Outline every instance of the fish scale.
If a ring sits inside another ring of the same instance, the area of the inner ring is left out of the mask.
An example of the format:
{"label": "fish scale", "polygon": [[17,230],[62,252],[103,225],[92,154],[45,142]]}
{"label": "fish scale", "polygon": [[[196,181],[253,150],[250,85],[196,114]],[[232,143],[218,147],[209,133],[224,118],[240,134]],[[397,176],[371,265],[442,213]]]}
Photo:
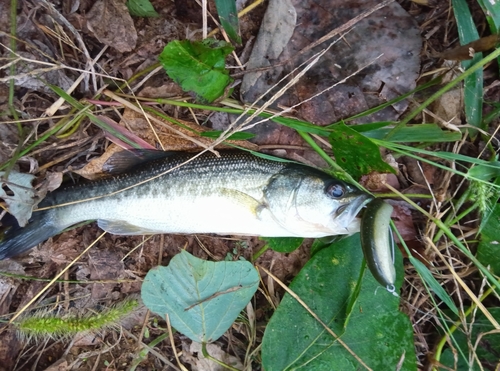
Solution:
{"label": "fish scale", "polygon": [[[342,234],[351,234],[359,230],[359,221],[356,216],[362,207],[371,199],[369,195],[344,182],[316,169],[295,163],[271,161],[245,152],[234,151],[222,152],[220,158],[207,151],[185,164],[194,154],[141,151],[135,153],[134,166],[122,174],[106,179],[65,186],[49,194],[39,205],[40,211],[35,211],[28,225],[23,228],[14,227],[7,231],[0,242],[0,260],[23,252],[77,223],[87,220],[97,220],[100,227],[113,234],[131,235],[161,233],[213,233],[223,235],[253,235],[269,237],[321,237]],[[110,166],[123,170],[131,158],[130,154],[119,154],[110,160]]]}
{"label": "fish scale", "polygon": [[[276,172],[282,169],[284,163],[264,160],[258,157],[241,153],[226,153],[220,158],[206,154],[198,157],[194,163],[189,162],[176,169],[176,167],[188,161],[194,155],[187,153],[177,155],[167,156],[168,162],[164,158],[146,162],[144,168],[137,169],[137,171],[95,181],[64,186],[48,196],[40,203],[39,207],[53,206],[95,197],[104,196],[137,185],[134,190],[150,190],[155,181],[188,178],[194,175],[201,176],[206,174],[211,175],[219,175],[229,172],[239,171],[239,176],[246,174],[271,177]],[[142,184],[138,184],[149,179],[153,180]],[[80,192],[85,191],[84,198]],[[151,178],[161,175],[156,179]]]}

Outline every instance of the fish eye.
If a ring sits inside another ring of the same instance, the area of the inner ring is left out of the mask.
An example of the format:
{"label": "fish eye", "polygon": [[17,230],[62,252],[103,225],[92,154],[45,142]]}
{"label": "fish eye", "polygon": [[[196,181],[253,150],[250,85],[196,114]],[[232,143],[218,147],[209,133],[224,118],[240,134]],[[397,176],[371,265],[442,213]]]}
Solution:
{"label": "fish eye", "polygon": [[336,183],[332,183],[326,187],[326,191],[325,189],[327,195],[333,198],[338,198],[342,197],[345,193],[345,188],[340,184]]}

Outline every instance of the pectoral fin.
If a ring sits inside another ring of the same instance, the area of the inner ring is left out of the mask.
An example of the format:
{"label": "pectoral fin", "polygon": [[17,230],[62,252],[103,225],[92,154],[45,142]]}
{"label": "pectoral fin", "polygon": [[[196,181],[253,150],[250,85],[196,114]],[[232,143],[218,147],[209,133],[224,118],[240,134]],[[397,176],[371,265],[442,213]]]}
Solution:
{"label": "pectoral fin", "polygon": [[121,235],[136,235],[155,234],[160,232],[139,226],[133,225],[127,222],[123,221],[98,220],[98,226],[102,229],[112,234]]}
{"label": "pectoral fin", "polygon": [[254,215],[258,217],[262,209],[266,207],[265,205],[253,197],[243,192],[232,189],[224,188],[220,190],[220,191],[223,196],[227,199],[231,199],[235,204],[242,206],[249,211]]}

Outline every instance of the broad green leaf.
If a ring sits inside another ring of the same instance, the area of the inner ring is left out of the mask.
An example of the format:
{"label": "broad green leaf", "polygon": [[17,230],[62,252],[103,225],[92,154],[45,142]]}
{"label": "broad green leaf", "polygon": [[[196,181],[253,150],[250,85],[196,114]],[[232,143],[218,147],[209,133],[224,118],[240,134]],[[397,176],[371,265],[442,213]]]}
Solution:
{"label": "broad green leaf", "polygon": [[337,163],[345,170],[355,178],[359,178],[363,175],[373,172],[396,172],[393,168],[382,160],[378,147],[369,139],[343,124],[337,124],[331,128],[332,131],[329,137],[335,157]]}
{"label": "broad green leaf", "polygon": [[[482,127],[483,86],[483,70],[478,70],[464,80],[464,100],[467,123],[476,127]],[[452,0],[453,9],[457,24],[460,41],[463,46],[480,38],[475,24],[466,1],[464,0]],[[480,52],[475,54],[472,60],[468,60],[461,62],[463,69],[467,70],[482,59],[483,54]],[[470,133],[475,137],[476,131]]]}
{"label": "broad green leaf", "polygon": [[233,49],[230,45],[224,42],[211,39],[207,39],[201,42],[185,40],[181,41],[173,41],[167,44],[158,58],[169,76],[185,90],[194,94],[198,100],[204,103],[210,103],[223,95],[226,88],[233,80],[229,77],[229,73],[225,66],[225,58]]}
{"label": "broad green leaf", "polygon": [[[290,287],[328,327],[334,331],[357,357],[374,371],[395,370],[399,361],[404,358],[401,370],[410,371],[417,370],[412,327],[408,317],[399,311],[399,299],[384,290],[366,269],[361,279],[361,290],[350,314],[348,307],[357,284],[363,260],[363,256],[358,235],[353,235],[317,252],[292,282]],[[262,364],[267,371],[304,370],[310,371],[323,370],[335,370],[350,371],[365,369],[354,356],[328,333],[292,296],[286,294],[271,319],[266,328],[262,344]],[[402,271],[402,259],[400,255],[397,261],[398,273]],[[402,286],[402,274],[398,274],[397,291]],[[349,314],[349,321],[344,332],[344,325]]]}
{"label": "broad green leaf", "polygon": [[426,284],[429,286],[430,292],[435,294],[458,316],[459,314],[458,309],[453,301],[445,290],[433,276],[426,266],[417,259],[412,256],[409,256],[410,261]]}
{"label": "broad green leaf", "polygon": [[267,242],[268,247],[277,252],[284,253],[288,253],[292,252],[301,246],[301,245],[304,240],[303,238],[289,237],[269,237],[260,239]]}
{"label": "broad green leaf", "polygon": [[[247,140],[252,138],[255,137],[255,134],[246,132],[236,132],[238,133],[234,133],[228,138],[226,139],[230,140]],[[210,131],[202,132],[199,136],[206,137],[207,137],[215,139],[219,138],[222,132],[223,131],[215,130],[214,131]]]}
{"label": "broad green leaf", "polygon": [[129,11],[132,16],[145,17],[158,17],[159,15],[155,10],[153,6],[149,0],[127,0],[126,5]]}
{"label": "broad green leaf", "polygon": [[218,15],[222,26],[231,40],[232,40],[238,44],[241,44],[241,38],[239,34],[239,26],[238,17],[235,0],[215,0]]}
{"label": "broad green leaf", "polygon": [[493,274],[500,275],[500,204],[496,204],[490,216],[481,231],[481,240],[478,247],[477,256],[480,262],[487,266],[490,266]]}
{"label": "broad green leaf", "polygon": [[310,249],[310,255],[311,257],[323,249],[326,248],[332,244],[332,243],[337,242],[347,237],[344,235],[337,235],[335,236],[329,236],[315,239]]}
{"label": "broad green leaf", "polygon": [[141,294],[144,304],[152,311],[163,317],[168,314],[173,327],[194,341],[207,343],[215,341],[228,330],[241,311],[247,304],[256,291],[259,283],[259,276],[252,264],[246,261],[228,261],[212,262],[199,259],[183,250],[172,259],[168,267],[157,267],[150,270],[146,276],[141,290]]}
{"label": "broad green leaf", "polygon": [[[440,363],[454,370],[461,371],[476,371],[492,369],[496,366],[498,367],[500,348],[500,334],[497,330],[495,333],[486,334],[487,332],[495,330],[488,319],[484,315],[481,311],[477,311],[473,324],[470,328],[472,330],[470,335],[468,336],[462,332],[455,332],[453,336],[455,340],[454,344],[458,344],[463,353],[469,356],[467,360],[458,355],[457,365],[455,363],[455,354],[450,348],[446,348],[443,352],[440,360]],[[500,321],[500,308],[487,308],[495,320]],[[475,345],[480,334],[483,335],[476,349],[471,349],[471,344]],[[477,359],[481,362],[482,367],[478,366]],[[472,362],[469,364],[469,359]]]}
{"label": "broad green leaf", "polygon": [[[344,322],[344,326],[343,330],[345,331],[349,323],[351,316],[355,313],[356,309],[356,305],[363,285],[363,280],[366,270],[367,270],[366,257],[365,257],[358,276],[358,280],[355,285],[349,298],[346,308],[346,314],[347,312],[346,318]],[[405,273],[401,272],[401,276]],[[394,295],[398,295],[395,292]]]}

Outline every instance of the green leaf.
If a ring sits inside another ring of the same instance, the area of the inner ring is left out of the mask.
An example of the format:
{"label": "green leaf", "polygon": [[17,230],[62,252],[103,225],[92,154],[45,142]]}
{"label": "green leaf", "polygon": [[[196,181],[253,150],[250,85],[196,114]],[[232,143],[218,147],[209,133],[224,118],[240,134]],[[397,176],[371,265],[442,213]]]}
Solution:
{"label": "green leaf", "polygon": [[[464,100],[467,123],[473,126],[482,128],[483,85],[483,69],[476,71],[464,80]],[[453,9],[457,24],[460,42],[463,46],[480,38],[468,6],[466,0],[452,0]],[[479,52],[475,54],[472,60],[466,60],[461,63],[465,71],[482,59],[483,54]],[[471,135],[475,136],[476,132],[471,131]]]}
{"label": "green leaf", "polygon": [[[400,128],[391,136],[390,142],[403,142],[407,143],[416,142],[454,142],[461,139],[462,133],[455,131],[447,131],[443,130],[436,124],[419,124],[417,125],[407,125]],[[273,116],[277,115],[264,112],[260,112],[259,116],[265,118],[269,118],[273,121],[296,130],[303,132],[325,136],[329,136],[331,131],[330,127],[335,127],[338,123],[331,125],[322,127],[300,120],[287,117]],[[392,129],[388,126],[395,126],[396,122],[375,122],[371,123],[349,126],[354,130],[361,133],[370,138],[380,139],[384,138]],[[255,113],[255,110],[245,110],[237,108],[219,107],[165,99],[158,99],[159,102],[176,106],[185,107],[237,114],[239,115],[244,113],[249,115]],[[489,117],[490,123],[500,114],[494,110]]]}
{"label": "green leaf", "polygon": [[[435,124],[419,124],[417,125],[409,125],[399,128],[390,139],[390,142],[403,142],[407,143],[424,142],[453,142],[461,139],[462,135],[460,132],[448,131],[444,131]],[[335,129],[338,124],[322,127],[295,119],[283,117],[276,117],[271,120],[283,125],[299,131],[326,136],[330,135],[331,131]],[[395,124],[392,122],[379,122],[373,123],[350,126],[351,129],[364,135],[369,138],[382,139],[393,129],[386,127]],[[259,115],[262,117],[271,117],[265,112]]]}
{"label": "green leaf", "polygon": [[478,248],[477,255],[478,260],[487,266],[489,265],[493,274],[500,275],[500,204],[496,204],[490,216],[484,226],[482,227],[480,241]]}
{"label": "green leaf", "polygon": [[[482,211],[481,209],[482,218],[479,229],[479,233],[482,233],[484,227],[491,223],[490,218],[495,215],[496,207],[494,207],[498,202],[500,198],[500,190],[497,188],[500,184],[500,176],[497,176],[493,181],[477,188],[477,184],[475,189],[480,191],[474,195],[479,202],[483,196],[484,197],[487,205]],[[481,195],[482,192],[486,192],[484,193]],[[483,203],[481,201],[479,204]],[[498,229],[495,230],[498,231]]]}
{"label": "green leaf", "polygon": [[[238,133],[234,133],[226,140],[245,140],[250,139],[255,137],[255,134],[246,132],[236,132]],[[223,131],[215,130],[214,131],[210,131],[202,132],[199,136],[206,137],[207,137],[215,139],[219,138],[222,132]]]}
{"label": "green leaf", "polygon": [[230,45],[224,42],[211,39],[207,39],[201,42],[185,40],[181,41],[173,41],[167,44],[158,58],[169,76],[185,90],[194,94],[198,100],[204,103],[210,103],[223,95],[226,88],[233,80],[229,77],[229,73],[225,66],[225,57],[234,50]]}
{"label": "green leaf", "polygon": [[[290,287],[328,327],[332,329],[363,362],[374,371],[395,370],[400,359],[405,358],[400,370],[417,370],[412,327],[408,317],[399,311],[399,299],[381,288],[367,269],[361,279],[362,286],[356,302],[351,301],[359,277],[363,259],[359,235],[354,235],[333,244],[315,254],[293,281]],[[262,363],[266,371],[303,370],[311,371],[320,370],[334,370],[351,371],[366,369],[337,341],[290,295],[286,294],[266,328],[262,344]],[[398,271],[402,271],[402,259],[400,254],[397,261]],[[397,285],[398,291],[402,283],[402,274],[398,274]],[[352,314],[347,312],[349,303],[354,303]],[[343,326],[350,315],[345,332]]]}
{"label": "green leaf", "polygon": [[486,165],[477,165],[471,168],[468,173],[470,177],[477,179],[488,181],[494,177],[500,176],[500,161],[493,161]]}
{"label": "green leaf", "polygon": [[132,16],[147,17],[158,17],[159,15],[155,10],[153,6],[149,0],[127,0],[126,5],[129,11]]}
{"label": "green leaf", "polygon": [[[440,363],[454,370],[461,371],[478,371],[482,370],[493,369],[498,363],[500,351],[500,335],[497,330],[494,333],[486,334],[487,332],[495,330],[491,323],[484,315],[481,311],[476,311],[476,317],[473,322],[474,326],[470,326],[471,334],[468,336],[462,332],[453,334],[455,342],[465,355],[469,355],[468,359],[472,360],[472,365],[469,365],[467,361],[462,357],[458,356],[457,364],[455,364],[455,353],[449,348],[444,350],[440,360]],[[488,308],[490,314],[498,321],[500,321],[500,308]],[[479,335],[483,335],[476,349],[471,349],[471,344],[475,345],[478,340]],[[477,364],[477,360],[480,360],[482,367]]]}
{"label": "green leaf", "polygon": [[393,168],[382,160],[378,147],[369,139],[344,124],[338,124],[331,127],[332,131],[329,137],[331,143],[333,147],[332,149],[337,163],[345,170],[355,178],[359,178],[363,175],[373,172],[396,172]]}
{"label": "green leaf", "polygon": [[235,0],[215,0],[215,2],[219,18],[222,26],[231,40],[232,40],[238,44],[242,44],[241,38],[239,34],[239,24],[238,17]]}
{"label": "green leaf", "polygon": [[284,253],[288,253],[292,252],[301,246],[301,245],[305,238],[287,237],[264,237],[260,239],[267,242],[268,247],[277,252]]}
{"label": "green leaf", "polygon": [[411,263],[415,268],[421,277],[429,287],[430,292],[436,294],[458,317],[459,311],[455,304],[449,295],[434,277],[427,267],[417,259],[412,256],[409,257]]}
{"label": "green leaf", "polygon": [[[462,135],[460,132],[454,131],[444,131],[435,124],[419,124],[417,125],[409,125],[402,128],[393,135],[390,140],[392,142],[417,143],[424,142],[430,143],[443,142],[452,142],[461,140]],[[363,133],[366,137],[378,139],[384,139],[391,129],[383,127],[385,128],[379,128],[364,132]],[[365,124],[352,126],[351,128],[359,132],[363,131],[365,125],[374,125],[373,124]]]}
{"label": "green leaf", "polygon": [[[453,160],[463,161],[467,163],[484,166],[487,167],[494,167],[495,165],[494,163],[474,157],[469,156],[450,152],[439,151],[431,152],[430,151],[425,154],[431,154],[442,159]],[[481,176],[479,179],[482,178]]]}
{"label": "green leaf", "polygon": [[77,110],[80,111],[77,115],[86,115],[90,121],[92,121],[94,124],[118,139],[134,148],[142,148],[142,145],[135,142],[136,141],[118,131],[114,127],[104,120],[96,116],[90,111],[91,105],[84,105],[68,94],[64,90],[57,86],[49,84],[49,88],[55,92],[58,95],[64,99]]}
{"label": "green leaf", "polygon": [[259,152],[250,150],[248,150],[242,147],[238,147],[239,149],[248,151],[250,153],[257,157],[277,162],[288,163],[295,163],[297,162],[284,158],[282,158],[271,155],[268,155],[264,153]]}
{"label": "green leaf", "polygon": [[484,12],[487,20],[489,24],[490,28],[492,34],[500,32],[500,2],[496,1],[486,0],[477,0],[478,4],[480,5]]}
{"label": "green leaf", "polygon": [[146,276],[141,290],[141,294],[144,304],[152,311],[163,317],[168,314],[173,327],[194,341],[207,343],[215,341],[226,332],[257,290],[259,282],[259,276],[252,264],[246,261],[230,261],[212,262],[199,259],[183,250],[172,259],[168,267],[157,267],[150,270]]}
{"label": "green leaf", "polygon": [[347,237],[344,235],[337,235],[335,236],[329,236],[315,239],[313,243],[310,248],[310,255],[311,257],[323,249],[326,248],[332,244],[332,243],[337,242]]}

